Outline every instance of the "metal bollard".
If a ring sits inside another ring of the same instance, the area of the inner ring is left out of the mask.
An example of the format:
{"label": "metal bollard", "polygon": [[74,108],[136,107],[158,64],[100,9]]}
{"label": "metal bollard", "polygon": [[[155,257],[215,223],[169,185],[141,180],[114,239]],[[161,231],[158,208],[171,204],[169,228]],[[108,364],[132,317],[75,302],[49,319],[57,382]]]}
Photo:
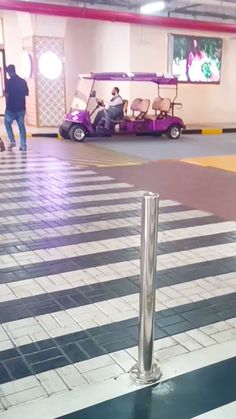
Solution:
{"label": "metal bollard", "polygon": [[158,365],[153,363],[154,328],[155,308],[155,289],[156,271],[157,249],[158,222],[159,202],[159,195],[152,193],[144,193],[142,200],[141,233],[141,250],[140,273],[139,330],[138,363],[133,366],[130,372],[131,379],[137,383],[142,384],[152,383],[158,381],[161,375],[161,371]]}

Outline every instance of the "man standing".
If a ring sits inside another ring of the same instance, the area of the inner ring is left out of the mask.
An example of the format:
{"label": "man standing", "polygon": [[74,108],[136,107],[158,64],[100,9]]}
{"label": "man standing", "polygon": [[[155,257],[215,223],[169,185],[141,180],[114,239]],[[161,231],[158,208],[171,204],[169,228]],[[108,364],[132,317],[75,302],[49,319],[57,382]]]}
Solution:
{"label": "man standing", "polygon": [[4,120],[8,138],[9,142],[9,147],[7,148],[11,150],[16,144],[14,134],[12,129],[12,125],[15,120],[17,122],[20,134],[20,151],[26,151],[27,147],[26,142],[26,130],[25,125],[26,103],[25,97],[29,95],[28,87],[25,80],[21,78],[16,74],[16,70],[14,65],[9,65],[6,70],[10,78],[6,82],[5,94],[6,98],[6,105],[5,118]]}

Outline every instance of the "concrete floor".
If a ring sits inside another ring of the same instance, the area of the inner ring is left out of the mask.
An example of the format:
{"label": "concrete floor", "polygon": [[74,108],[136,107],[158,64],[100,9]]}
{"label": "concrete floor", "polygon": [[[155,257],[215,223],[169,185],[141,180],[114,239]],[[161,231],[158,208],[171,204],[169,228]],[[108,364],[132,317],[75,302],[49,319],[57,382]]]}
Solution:
{"label": "concrete floor", "polygon": [[224,134],[222,135],[203,136],[201,135],[184,135],[179,140],[175,141],[170,140],[163,136],[160,138],[146,137],[114,138],[99,140],[90,139],[86,143],[92,144],[112,150],[153,161],[165,159],[181,159],[195,157],[221,155],[236,154],[236,134]]}
{"label": "concrete floor", "polygon": [[28,143],[30,149],[41,153],[45,156],[50,156],[65,160],[71,161],[75,164],[83,165],[95,168],[100,174],[113,177],[121,182],[127,182],[143,190],[151,190],[159,193],[162,198],[174,199],[188,206],[210,212],[220,217],[235,220],[236,216],[236,172],[226,166],[229,158],[223,158],[225,164],[223,170],[218,163],[209,164],[205,167],[205,163],[201,165],[185,162],[190,158],[196,158],[210,156],[231,156],[236,155],[236,134],[227,134],[216,136],[184,136],[178,141],[172,141],[165,139],[159,139],[135,137],[126,139],[122,138],[117,139],[89,140],[81,144],[65,140],[58,140],[50,138],[38,138],[30,139]]}
{"label": "concrete floor", "polygon": [[90,164],[109,161],[119,154],[119,159],[115,158],[119,163],[121,158],[124,160],[138,160],[157,161],[169,159],[176,160],[188,159],[194,157],[236,155],[236,134],[225,134],[221,135],[208,136],[196,135],[184,135],[177,141],[170,140],[165,137],[161,138],[145,137],[115,137],[104,139],[87,139],[84,143],[80,144],[67,140],[59,140],[51,138],[33,138],[28,140],[28,144],[31,149],[62,159],[76,160],[81,163]]}

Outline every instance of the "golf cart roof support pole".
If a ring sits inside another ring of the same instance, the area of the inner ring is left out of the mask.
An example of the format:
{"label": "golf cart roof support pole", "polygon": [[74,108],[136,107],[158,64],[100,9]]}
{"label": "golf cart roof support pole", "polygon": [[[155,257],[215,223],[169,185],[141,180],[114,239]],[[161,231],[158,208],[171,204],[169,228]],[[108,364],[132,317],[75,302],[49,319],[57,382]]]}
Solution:
{"label": "golf cart roof support pole", "polygon": [[[90,95],[88,99],[86,107],[86,112],[88,109],[89,102],[91,98],[91,93],[94,89],[95,81],[97,80],[93,80],[93,83],[90,91]],[[90,116],[92,115],[91,113]]]}

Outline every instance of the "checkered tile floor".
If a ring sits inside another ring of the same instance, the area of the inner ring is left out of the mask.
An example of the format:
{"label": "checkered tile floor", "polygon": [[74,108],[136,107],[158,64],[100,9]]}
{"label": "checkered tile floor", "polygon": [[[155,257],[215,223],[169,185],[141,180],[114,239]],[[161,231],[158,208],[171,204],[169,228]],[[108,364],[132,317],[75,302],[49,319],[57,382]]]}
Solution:
{"label": "checkered tile floor", "polygon": [[[140,237],[140,197],[142,192],[125,183],[118,183],[114,179],[74,165],[35,153],[21,154],[16,151],[0,154],[0,386],[0,411],[2,415],[33,401],[48,399],[52,400],[59,394],[65,395],[75,389],[81,390],[81,394],[92,391],[94,384],[125,377],[137,358],[139,249]],[[156,289],[155,354],[162,361],[226,342],[236,338],[236,222],[222,220],[210,214],[186,207],[177,202],[165,200],[160,203],[160,227]]]}

